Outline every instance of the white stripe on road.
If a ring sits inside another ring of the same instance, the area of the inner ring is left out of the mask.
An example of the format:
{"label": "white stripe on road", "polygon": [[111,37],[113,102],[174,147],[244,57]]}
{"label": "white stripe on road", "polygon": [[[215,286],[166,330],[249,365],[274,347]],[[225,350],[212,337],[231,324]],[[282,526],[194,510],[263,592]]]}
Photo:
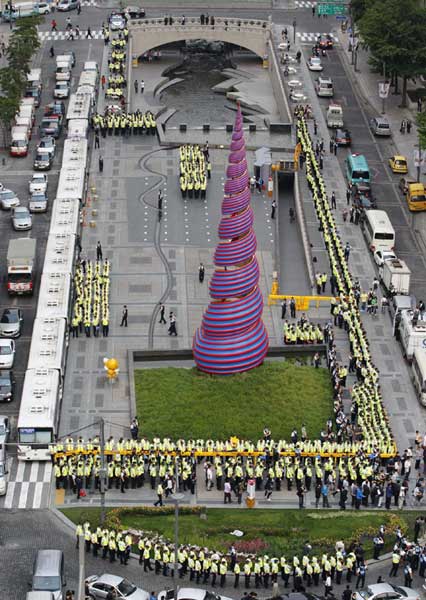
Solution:
{"label": "white stripe on road", "polygon": [[9,482],[8,484],[6,497],[5,499],[4,508],[8,509],[12,508],[14,494],[15,488],[15,482]]}
{"label": "white stripe on road", "polygon": [[38,482],[35,484],[34,495],[32,504],[32,508],[40,508],[41,506],[42,495],[43,487],[45,484],[42,482]]}
{"label": "white stripe on road", "polygon": [[38,479],[38,474],[39,462],[35,461],[33,462],[32,462],[30,474],[29,479],[30,482],[36,482]]}
{"label": "white stripe on road", "polygon": [[24,472],[26,463],[22,461],[18,461],[18,466],[16,475],[15,480],[16,482],[20,482],[23,481],[24,476]]}
{"label": "white stripe on road", "polygon": [[49,483],[51,481],[52,471],[52,465],[50,462],[46,462],[42,481],[45,483]]}
{"label": "white stripe on road", "polygon": [[28,495],[29,487],[29,482],[23,482],[21,485],[21,492],[19,498],[18,508],[26,508],[27,499]]}

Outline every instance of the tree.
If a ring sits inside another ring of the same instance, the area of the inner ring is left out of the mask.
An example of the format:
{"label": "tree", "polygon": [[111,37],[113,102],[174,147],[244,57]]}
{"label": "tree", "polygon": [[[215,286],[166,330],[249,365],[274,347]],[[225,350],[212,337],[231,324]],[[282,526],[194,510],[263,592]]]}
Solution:
{"label": "tree", "polygon": [[407,103],[407,82],[409,78],[413,78],[426,71],[426,46],[424,42],[424,34],[426,23],[426,10],[418,6],[416,0],[375,0],[374,4],[370,5],[359,22],[360,31],[363,38],[374,57],[386,65],[386,71],[403,77],[403,85],[401,106],[405,107]]}
{"label": "tree", "polygon": [[360,20],[365,13],[368,7],[371,6],[374,0],[351,0],[350,5],[350,12],[354,21],[357,22]]}

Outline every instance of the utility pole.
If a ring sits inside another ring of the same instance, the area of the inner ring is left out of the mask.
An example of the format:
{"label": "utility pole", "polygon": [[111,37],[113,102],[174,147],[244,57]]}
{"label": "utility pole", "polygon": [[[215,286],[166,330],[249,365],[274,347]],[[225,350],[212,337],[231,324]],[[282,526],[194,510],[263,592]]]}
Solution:
{"label": "utility pole", "polygon": [[85,540],[83,535],[79,535],[79,569],[78,592],[78,600],[85,600]]}
{"label": "utility pole", "polygon": [[105,519],[105,500],[107,472],[105,462],[105,433],[104,420],[102,416],[100,419],[100,459],[101,463],[100,474],[100,484],[101,506],[101,510],[100,521],[103,526]]}

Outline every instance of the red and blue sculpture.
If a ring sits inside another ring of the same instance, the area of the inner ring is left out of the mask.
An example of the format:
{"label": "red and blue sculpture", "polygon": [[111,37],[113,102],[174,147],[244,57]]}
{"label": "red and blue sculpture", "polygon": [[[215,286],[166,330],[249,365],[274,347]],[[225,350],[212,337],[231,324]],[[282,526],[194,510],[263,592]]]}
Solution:
{"label": "red and blue sculpture", "polygon": [[239,105],[232,136],[222,208],[222,215],[218,232],[220,240],[214,255],[215,270],[209,285],[211,301],[203,316],[201,327],[196,331],[193,342],[193,355],[198,368],[206,373],[227,375],[246,371],[262,364],[268,350],[268,336],[262,320],[263,300],[259,287],[259,265],[255,254],[257,245],[255,234],[253,228],[254,217],[250,202],[251,198],[241,111]]}

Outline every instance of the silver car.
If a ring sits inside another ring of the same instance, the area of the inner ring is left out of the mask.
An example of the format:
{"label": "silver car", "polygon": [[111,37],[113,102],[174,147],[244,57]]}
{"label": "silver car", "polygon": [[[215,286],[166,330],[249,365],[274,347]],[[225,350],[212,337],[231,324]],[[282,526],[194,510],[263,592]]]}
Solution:
{"label": "silver car", "polygon": [[354,595],[356,600],[381,600],[385,599],[394,600],[420,600],[420,595],[418,591],[410,588],[383,582],[384,583],[372,584],[361,590],[357,590]]}
{"label": "silver car", "polygon": [[70,90],[70,83],[67,81],[57,81],[56,84],[53,94],[54,98],[62,99],[67,98],[68,98]]}
{"label": "silver car", "polygon": [[15,231],[31,230],[32,226],[32,217],[30,212],[27,207],[21,206],[17,206],[19,207],[14,208],[12,212],[12,224]]}
{"label": "silver car", "polygon": [[39,143],[37,147],[37,153],[41,151],[42,152],[47,152],[53,156],[51,157],[53,157],[55,153],[56,147],[55,139],[54,138],[50,136],[45,136],[47,137],[42,138]]}
{"label": "silver car", "polygon": [[374,135],[379,136],[391,136],[391,129],[389,123],[387,119],[383,117],[375,117],[370,120],[370,128]]}
{"label": "silver car", "polygon": [[0,319],[0,337],[14,338],[19,337],[21,334],[22,325],[23,321],[23,314],[20,308],[11,307],[3,310],[2,315]]}
{"label": "silver car", "polygon": [[86,581],[88,585],[88,592],[90,597],[96,599],[105,599],[109,592],[115,593],[115,597],[117,600],[121,599],[136,600],[149,600],[150,594],[142,589],[138,588],[132,583],[123,577],[110,574],[104,574],[99,577],[95,575],[87,578]]}
{"label": "silver car", "polygon": [[3,210],[9,210],[20,205],[19,199],[13,191],[9,189],[4,189],[0,191],[0,205]]}
{"label": "silver car", "polygon": [[46,192],[48,185],[48,176],[43,173],[34,173],[29,183],[29,193],[32,194],[35,192]]}
{"label": "silver car", "polygon": [[29,201],[28,208],[31,213],[42,212],[46,212],[48,205],[48,198],[45,192],[35,192],[30,196]]}

